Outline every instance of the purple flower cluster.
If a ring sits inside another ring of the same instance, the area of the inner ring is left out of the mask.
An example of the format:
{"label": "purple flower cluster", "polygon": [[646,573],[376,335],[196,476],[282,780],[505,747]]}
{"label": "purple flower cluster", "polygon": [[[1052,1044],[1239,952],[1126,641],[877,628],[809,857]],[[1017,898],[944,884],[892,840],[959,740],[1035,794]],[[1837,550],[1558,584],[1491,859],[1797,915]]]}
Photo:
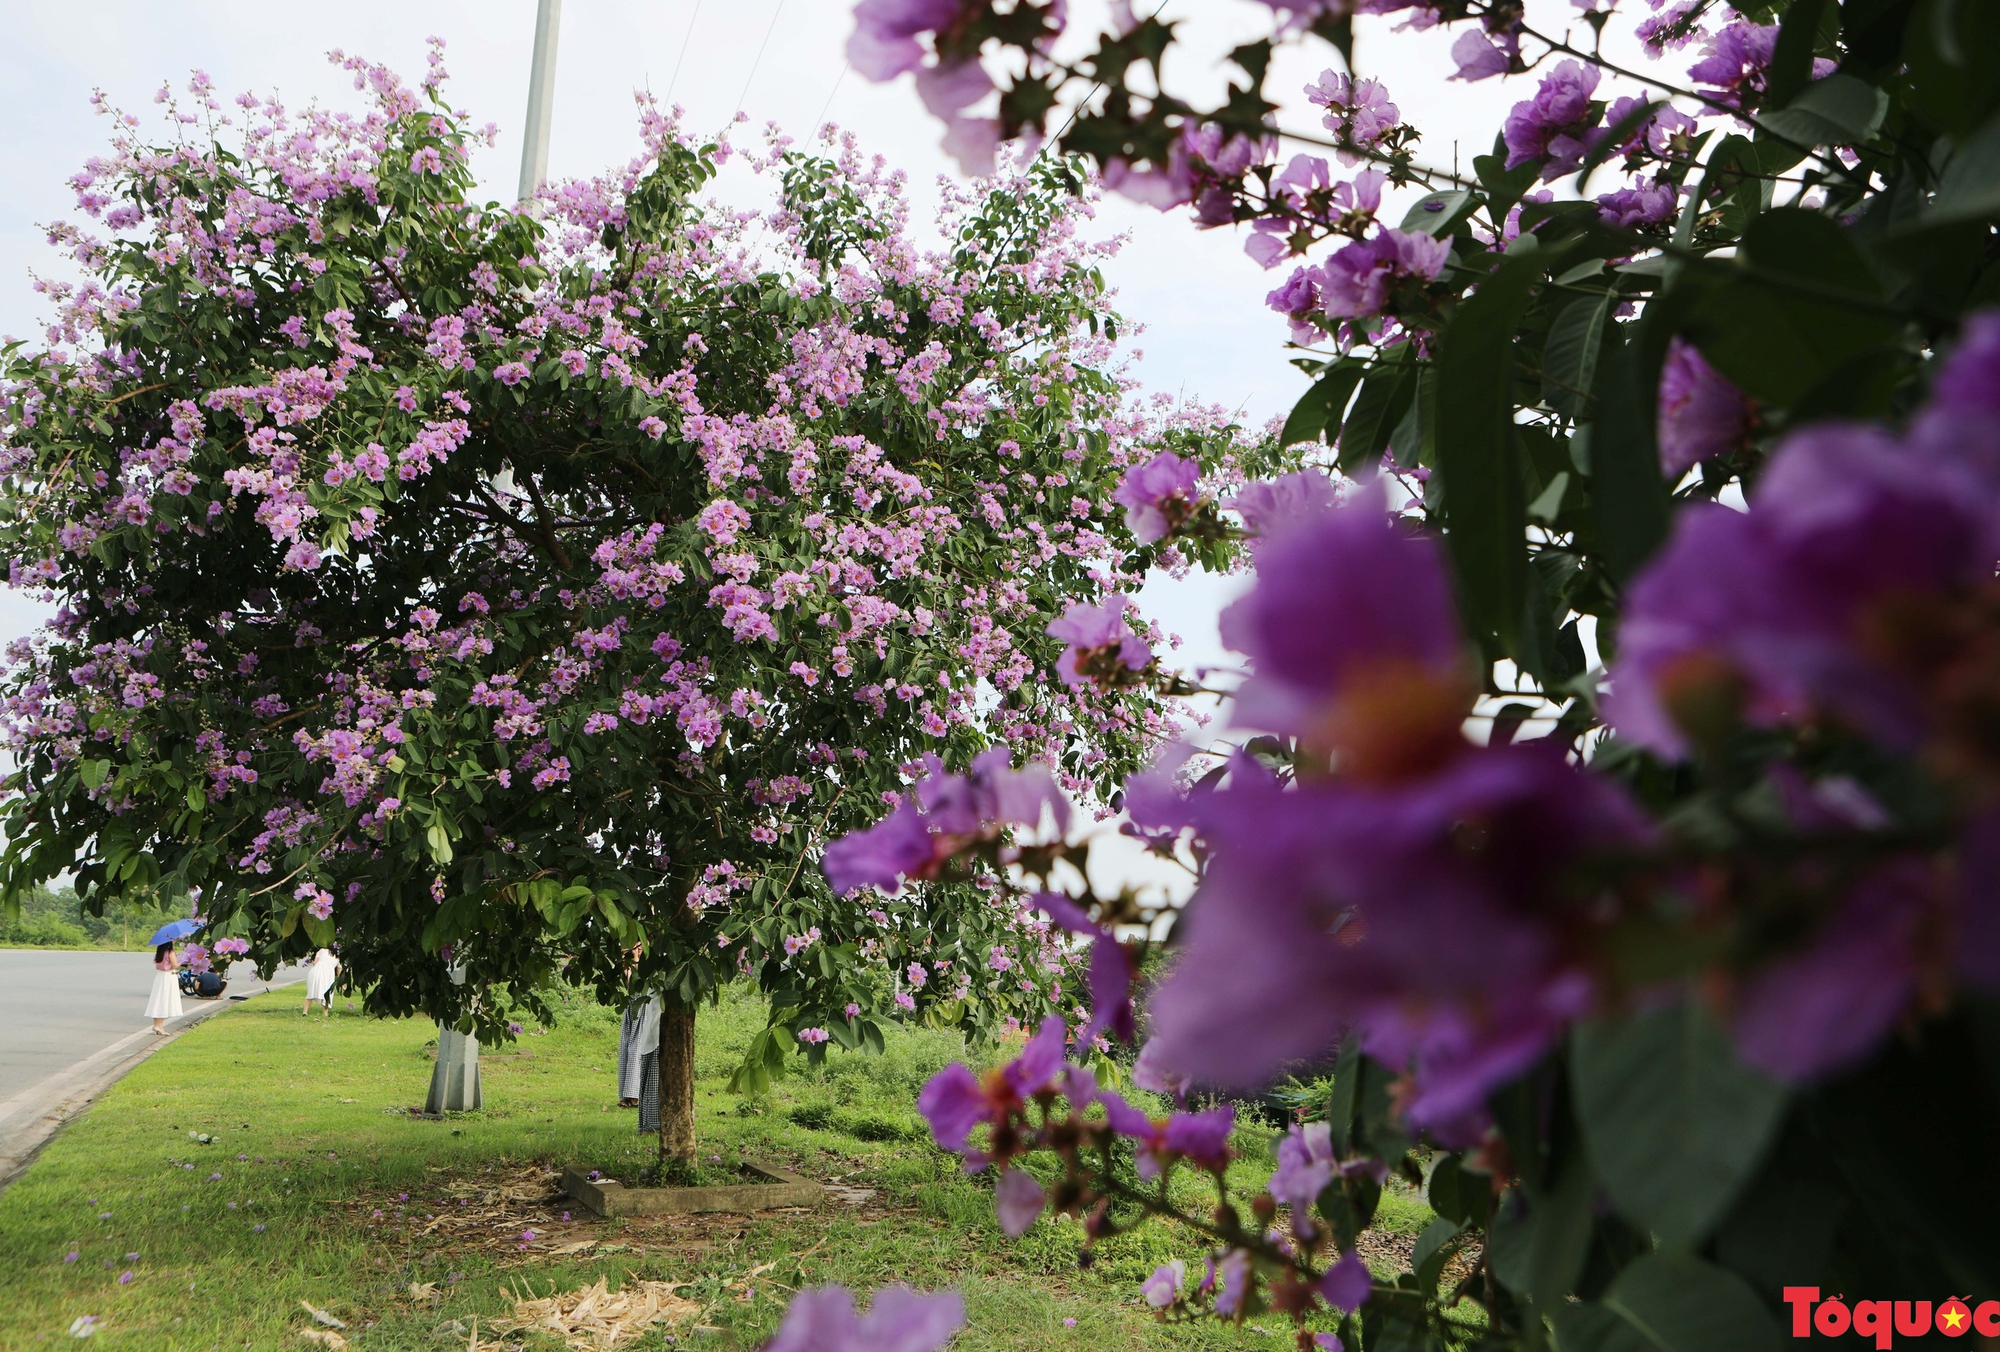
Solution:
{"label": "purple flower cluster", "polygon": [[915,881],[935,878],[944,864],[973,842],[995,840],[1007,825],[1038,827],[1047,809],[1058,832],[1068,829],[1070,806],[1045,767],[1010,770],[1010,755],[1004,748],[993,748],[975,759],[968,775],[948,774],[935,756],[925,757],[926,774],[902,805],[876,825],[828,844],[822,866],[833,891],[844,895],[868,886],[894,893],[905,879]]}
{"label": "purple flower cluster", "polygon": [[[1976,635],[1993,602],[1995,560],[2000,557],[2000,314],[1970,320],[1960,347],[1938,372],[1930,401],[1901,438],[1874,427],[1821,423],[1790,434],[1767,462],[1746,511],[1702,504],[1683,510],[1670,541],[1630,587],[1605,715],[1620,735],[1670,757],[1717,745],[1740,725],[1815,724],[1925,756],[1949,774],[1987,761],[1983,689],[1992,667]],[[1956,981],[2000,983],[2000,900],[1981,861],[1992,858],[1996,822],[1975,816],[1962,843],[1958,883],[1929,858],[1892,855],[1829,893],[1805,943],[1745,976],[1732,1003],[1738,1043],[1750,1062],[1786,1079],[1811,1079],[1865,1055],[1914,1003]],[[1855,785],[1838,779],[1807,786],[1785,766],[1776,783],[1799,830],[1871,830],[1886,823],[1886,813]],[[1947,957],[1935,936],[1956,932],[1960,943]]]}
{"label": "purple flower cluster", "polygon": [[1597,67],[1566,59],[1544,77],[1533,98],[1516,103],[1505,120],[1503,134],[1508,151],[1506,166],[1511,169],[1527,163],[1542,162],[1541,179],[1549,182],[1576,168],[1589,148],[1587,134],[1599,123],[1603,108],[1592,100],[1600,77]]}
{"label": "purple flower cluster", "polygon": [[[1714,34],[1705,44],[1701,59],[1689,68],[1688,75],[1703,94],[1735,109],[1746,110],[1760,102],[1774,55],[1779,29],[1775,24],[1761,25],[1738,19]],[[1812,78],[1823,78],[1835,69],[1835,63],[1824,58],[1813,59]]]}
{"label": "purple flower cluster", "polygon": [[1991,582],[2000,534],[2000,453],[1989,411],[1996,372],[1983,336],[2000,318],[1990,315],[1972,325],[1973,340],[1941,372],[1934,402],[1903,439],[1872,427],[1822,423],[1791,434],[1769,458],[1745,513],[1715,505],[1685,509],[1667,546],[1630,587],[1607,715],[1620,735],[1677,756],[1735,718],[1764,725],[1821,714],[1838,718],[1893,746],[1912,747],[1936,730],[1927,682],[1940,614]]}
{"label": "purple flower cluster", "polygon": [[1357,152],[1372,150],[1389,137],[1401,121],[1399,108],[1390,100],[1386,86],[1374,79],[1354,80],[1349,74],[1327,70],[1305,91],[1309,100],[1327,110],[1322,119],[1325,128],[1334,133],[1340,144],[1335,153],[1343,164],[1352,167],[1365,157]]}
{"label": "purple flower cluster", "polygon": [[1066,685],[1075,688],[1094,686],[1102,688],[1128,683],[1152,662],[1152,649],[1131,626],[1127,616],[1128,599],[1114,594],[1098,604],[1073,603],[1061,618],[1048,624],[1045,632],[1068,645],[1057,661],[1057,672]]}
{"label": "purple flower cluster", "polygon": [[1200,465],[1169,451],[1164,451],[1127,471],[1113,494],[1113,501],[1125,507],[1126,525],[1141,544],[1157,543],[1189,518],[1199,503]]}

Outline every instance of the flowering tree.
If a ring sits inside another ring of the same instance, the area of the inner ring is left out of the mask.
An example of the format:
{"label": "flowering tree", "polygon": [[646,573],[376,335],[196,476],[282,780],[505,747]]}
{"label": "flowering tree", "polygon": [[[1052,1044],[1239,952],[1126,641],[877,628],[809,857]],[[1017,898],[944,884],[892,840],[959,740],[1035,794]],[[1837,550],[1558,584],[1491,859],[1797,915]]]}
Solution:
{"label": "flowering tree", "polygon": [[[1604,0],[1543,8],[1493,0],[1300,0],[1274,5],[1275,31],[1231,54],[1242,75],[1221,104],[1195,105],[1159,83],[1174,26],[1117,4],[1106,35],[1065,33],[1066,6],[1029,0],[861,0],[848,59],[872,79],[908,71],[965,156],[1052,127],[1119,192],[1245,231],[1252,258],[1293,271],[1270,297],[1315,379],[1285,437],[1329,443],[1353,485],[1308,471],[1217,498],[1156,464],[1128,473],[1117,497],[1163,538],[1248,537],[1258,580],[1222,624],[1250,665],[1232,716],[1253,741],[1216,757],[1185,747],[1126,786],[1131,831],[1202,871],[1184,913],[1073,888],[1077,840],[985,849],[1025,902],[1089,942],[1095,1015],[1082,1030],[1050,1020],[1015,1061],[985,1076],[949,1069],[923,1095],[936,1140],[994,1175],[1002,1226],[1018,1234],[1050,1205],[1081,1217],[1093,1238],[1169,1213],[1212,1239],[1206,1277],[1163,1266],[1141,1293],[1165,1317],[1291,1315],[1300,1347],[1768,1348],[1792,1336],[1999,1335],[2000,1249],[1962,1199],[2000,1194],[1989,1150],[2000,1109],[1996,562],[2000,562],[2000,383],[2000,195],[2000,9],[1891,0],[1689,0],[1633,15],[1648,61],[1623,66],[1600,41],[1625,20]],[[1301,1063],[1338,1058],[1327,1099],[1286,1135],[1262,1195],[1228,1195],[1229,1108],[1150,1116],[1066,1057],[1066,1043],[1131,1024],[1129,944],[1171,926],[1174,948],[1133,1079],[1160,1092],[1255,1089]],[[1534,78],[1469,178],[1428,167],[1388,90],[1356,70],[1370,15],[1459,26],[1453,79]],[[1437,1216],[1396,1281],[1374,1280],[1354,1248],[1392,1173],[1423,1187]],[[1275,45],[1323,41],[1343,59],[1310,88],[1325,134],[1286,131],[1260,90]],[[1088,611],[1074,611],[1075,668],[1111,684],[1123,663]],[[1214,1178],[1214,1210],[1178,1208],[1164,1180],[1188,1167]],[[927,826],[922,793],[859,842]],[[1351,177],[1309,152],[1280,163],[1282,139],[1323,142]],[[1394,227],[1381,217],[1388,190],[1423,189]],[[888,857],[842,883],[898,884]]]}
{"label": "flowering tree", "polygon": [[[852,152],[817,160],[776,143],[756,167],[777,182],[773,209],[737,215],[697,196],[730,148],[684,141],[669,117],[644,108],[645,152],[620,174],[545,190],[538,214],[475,204],[466,156],[476,134],[442,100],[437,57],[421,88],[341,57],[373,101],[362,114],[287,111],[247,97],[228,115],[197,77],[181,140],[155,146],[122,116],[112,152],[75,178],[80,207],[105,233],[56,226],[84,281],[46,288],[61,307],[43,348],[11,356],[4,396],[5,550],[13,582],[62,602],[50,631],[10,654],[5,875],[12,893],[66,868],[102,900],[163,885],[203,888],[214,935],[267,965],[333,941],[373,1013],[427,1013],[494,1038],[554,975],[618,1000],[631,983],[667,996],[665,1063],[690,1071],[693,1009],[724,981],[747,975],[772,994],[773,1018],[741,1075],[754,1085],[799,1048],[880,1047],[880,1019],[911,1016],[985,1035],[1064,996],[1064,949],[994,890],[944,878],[895,904],[836,896],[810,864],[827,836],[871,819],[921,757],[963,767],[996,741],[1054,767],[1023,773],[981,756],[977,778],[1015,804],[1113,787],[1174,724],[1150,683],[1051,680],[1061,648],[1042,616],[1087,601],[1127,626],[1120,591],[1162,551],[1134,549],[1109,494],[1121,469],[1158,438],[1226,477],[1268,465],[1271,452],[1201,411],[1133,412],[1073,170],[1051,159],[952,199],[937,249],[909,238],[898,176]],[[692,1153],[691,1080],[662,1077],[670,1150]],[[1160,635],[1130,631],[1136,668]]]}

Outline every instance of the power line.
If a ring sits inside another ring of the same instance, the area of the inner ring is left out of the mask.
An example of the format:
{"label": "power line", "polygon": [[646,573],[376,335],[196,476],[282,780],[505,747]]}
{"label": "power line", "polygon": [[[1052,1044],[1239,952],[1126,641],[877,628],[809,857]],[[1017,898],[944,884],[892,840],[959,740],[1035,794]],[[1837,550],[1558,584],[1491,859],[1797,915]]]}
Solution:
{"label": "power line", "polygon": [[701,0],[695,0],[687,30],[684,34],[683,45],[675,66],[667,91],[665,100],[670,106],[673,89],[677,83],[679,73],[691,42],[691,35],[701,7]]}
{"label": "power line", "polygon": [[851,63],[844,63],[843,69],[837,77],[813,125],[812,134],[816,135],[825,124],[826,115],[845,76],[851,68]]}
{"label": "power line", "polygon": [[731,124],[741,112],[748,93],[761,62],[763,56],[784,7],[785,0],[778,0],[773,16],[751,66],[737,106],[730,119]]}

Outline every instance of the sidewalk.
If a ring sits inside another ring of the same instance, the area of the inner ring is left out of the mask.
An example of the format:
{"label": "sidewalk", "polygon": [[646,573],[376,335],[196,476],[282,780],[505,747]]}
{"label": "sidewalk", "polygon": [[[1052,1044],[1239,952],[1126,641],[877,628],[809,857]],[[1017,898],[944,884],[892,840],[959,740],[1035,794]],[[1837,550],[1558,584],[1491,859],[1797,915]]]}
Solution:
{"label": "sidewalk", "polygon": [[[177,1038],[183,1031],[241,1002],[226,996],[213,1000],[184,999],[186,1013],[168,1023],[169,1034],[162,1038],[145,1026],[0,1103],[0,1191],[4,1189],[30,1165],[41,1149],[63,1125],[86,1109],[94,1099],[142,1061]],[[259,982],[255,990],[238,993],[246,996],[303,982],[304,969],[281,969],[268,984]]]}

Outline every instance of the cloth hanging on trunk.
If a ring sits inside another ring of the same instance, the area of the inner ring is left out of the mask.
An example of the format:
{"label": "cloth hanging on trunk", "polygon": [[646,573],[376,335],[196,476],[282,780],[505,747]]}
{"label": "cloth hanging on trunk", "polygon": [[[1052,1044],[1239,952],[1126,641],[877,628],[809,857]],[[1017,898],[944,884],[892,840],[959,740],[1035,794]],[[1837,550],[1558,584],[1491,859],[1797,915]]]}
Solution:
{"label": "cloth hanging on trunk", "polygon": [[640,1076],[637,1091],[639,1120],[638,1131],[642,1134],[656,1134],[660,1131],[659,1108],[659,1058],[657,1046],[640,1058]]}
{"label": "cloth hanging on trunk", "polygon": [[660,1037],[662,1002],[659,996],[636,997],[629,1002],[622,1021],[619,1048],[618,1079],[618,1098],[622,1100],[640,1097],[641,1061],[644,1056],[657,1053]]}

